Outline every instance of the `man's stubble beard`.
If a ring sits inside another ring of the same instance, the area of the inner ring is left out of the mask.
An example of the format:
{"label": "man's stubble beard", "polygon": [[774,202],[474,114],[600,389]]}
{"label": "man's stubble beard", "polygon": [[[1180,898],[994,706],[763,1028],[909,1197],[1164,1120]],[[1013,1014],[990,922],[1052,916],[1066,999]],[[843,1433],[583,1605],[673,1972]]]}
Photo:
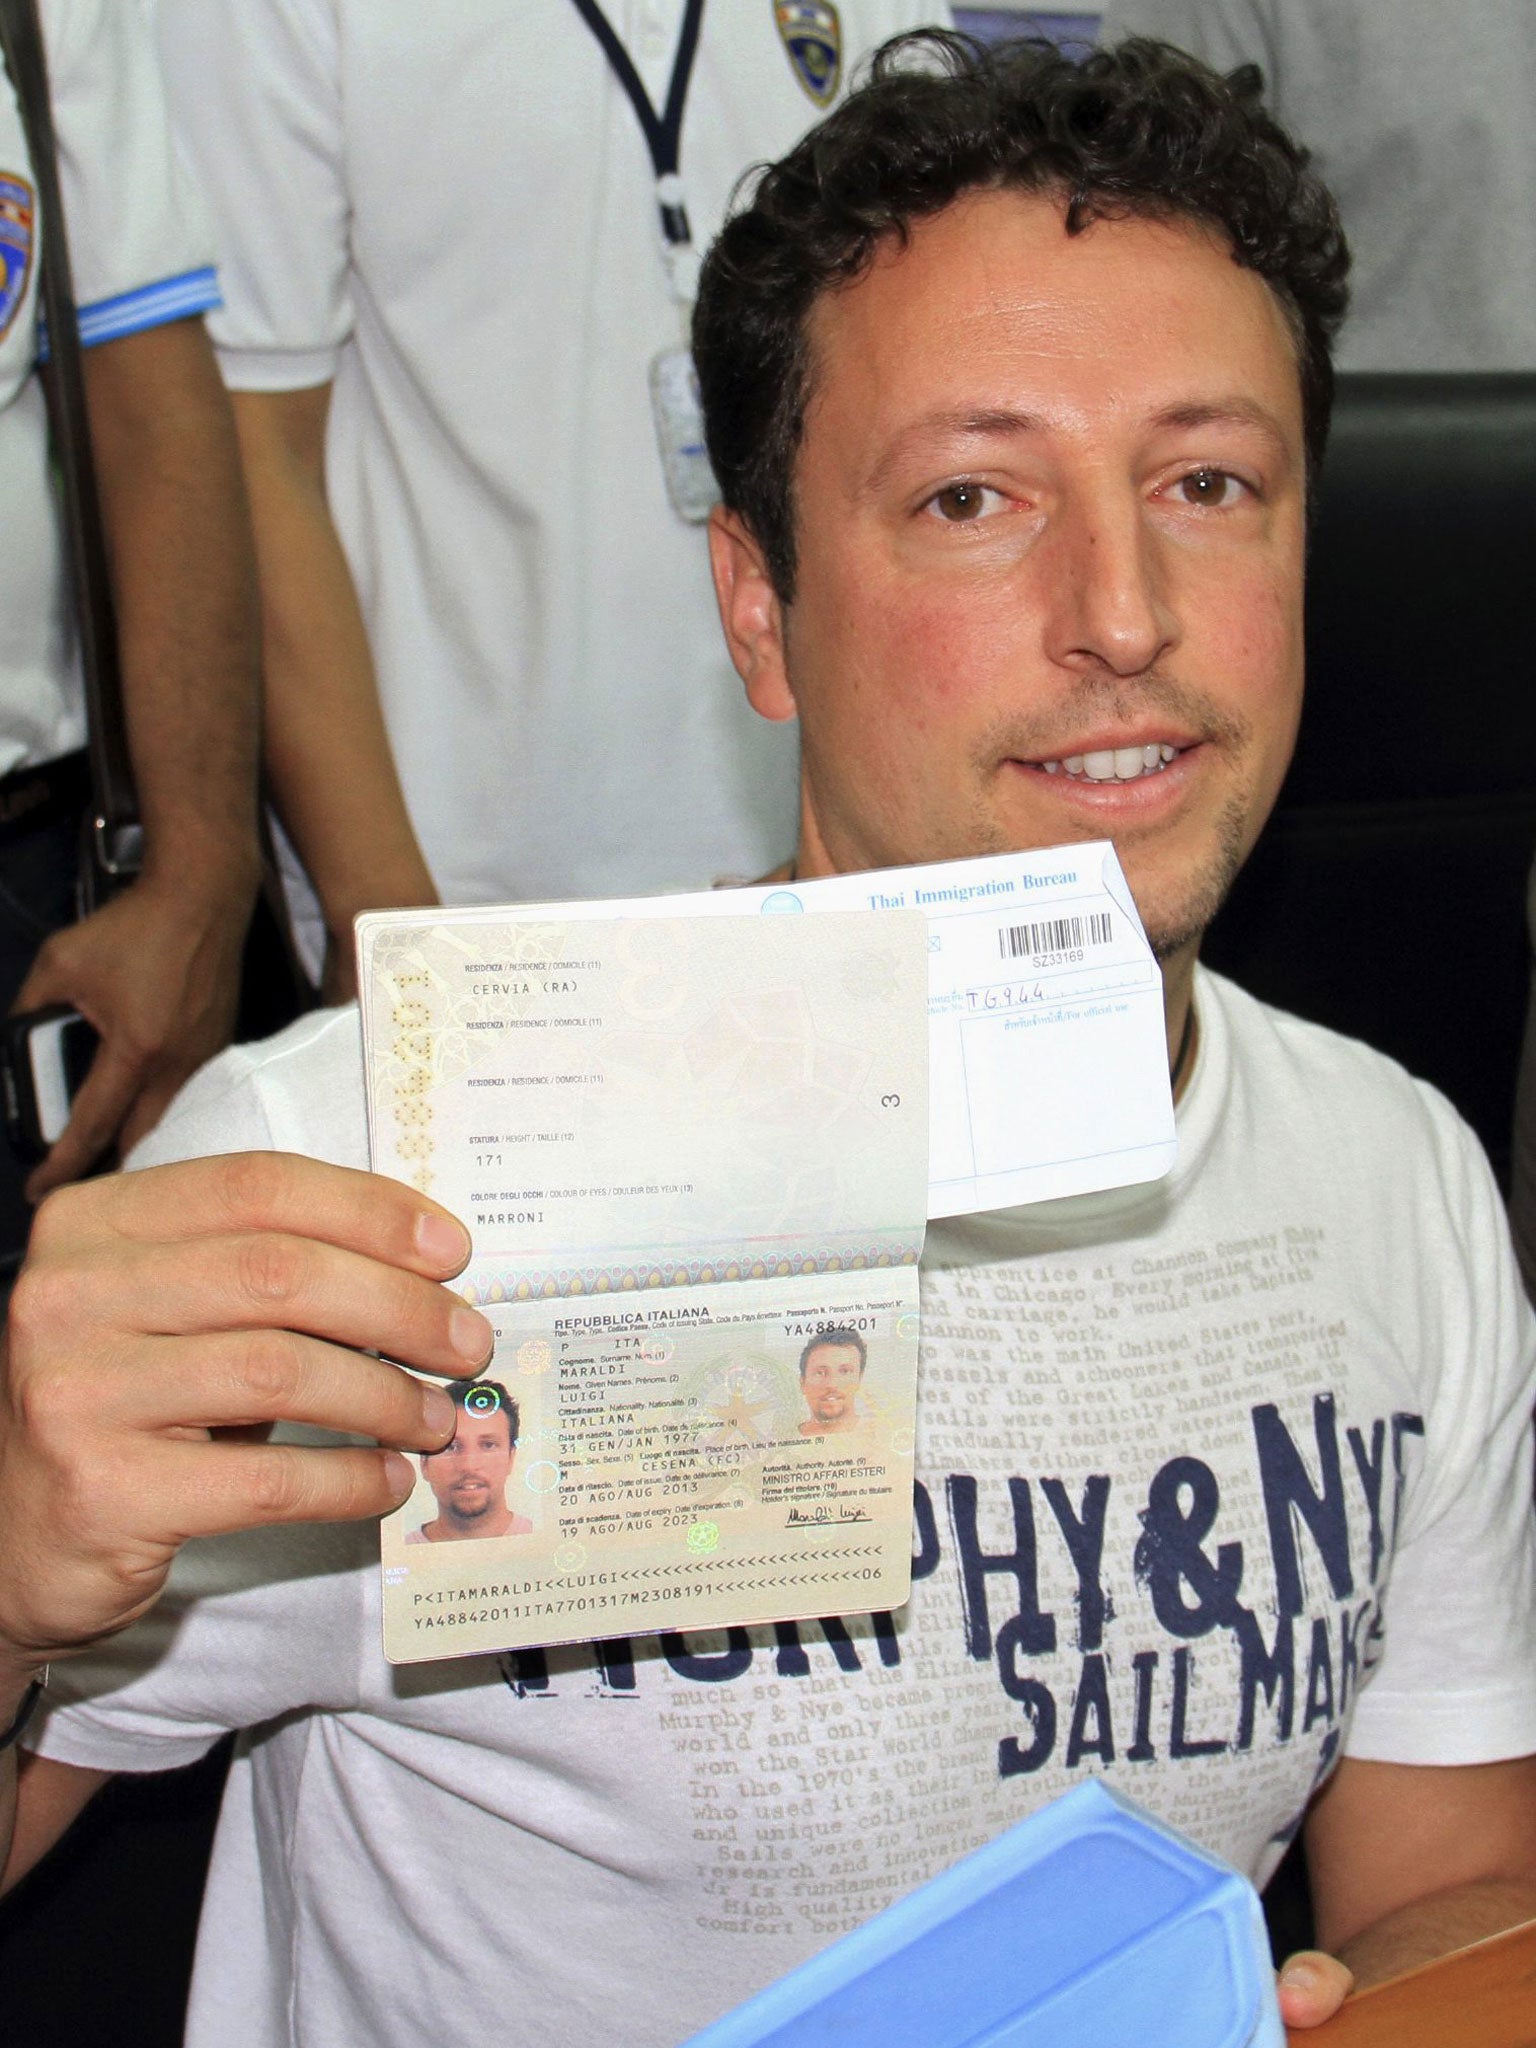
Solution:
{"label": "man's stubble beard", "polygon": [[[1127,684],[1118,679],[1084,678],[1046,717],[998,720],[975,744],[963,782],[945,818],[901,808],[898,792],[888,792],[880,810],[845,811],[839,801],[840,778],[818,776],[814,743],[805,747],[807,781],[826,845],[838,872],[979,858],[1111,836],[1087,826],[1058,838],[1021,837],[1008,825],[992,793],[1011,761],[1060,758],[1074,731],[1097,719],[1123,724],[1162,711],[1172,728],[1196,733],[1202,741],[1241,761],[1253,734],[1250,722],[1222,710],[1205,696],[1156,671]],[[1209,857],[1170,904],[1143,903],[1135,885],[1138,836],[1134,831],[1117,844],[1154,955],[1162,964],[1198,942],[1225,901],[1263,823],[1251,787],[1232,791],[1212,823],[1213,843]]]}
{"label": "man's stubble beard", "polygon": [[1147,939],[1160,965],[1199,943],[1226,900],[1248,854],[1250,808],[1241,798],[1233,797],[1216,819],[1216,845],[1207,872],[1196,878],[1185,902],[1163,915],[1143,916]]}
{"label": "man's stubble beard", "polygon": [[[1155,670],[1129,684],[1120,679],[1085,677],[1052,712],[1037,719],[1000,721],[976,749],[975,762],[983,789],[989,776],[1009,773],[1006,762],[1062,758],[1074,732],[1093,722],[1127,725],[1152,713],[1163,713],[1172,729],[1195,733],[1201,742],[1240,762],[1248,755],[1252,733],[1250,722],[1225,711],[1204,695]],[[1241,788],[1229,795],[1214,820],[1211,853],[1171,903],[1143,902],[1136,885],[1138,834],[1134,829],[1115,843],[1154,955],[1161,964],[1197,944],[1227,898],[1260,827],[1252,788]],[[974,829],[992,842],[977,849],[988,852],[1015,850],[1005,826],[979,796]],[[1087,826],[1075,836],[1082,839],[1104,836]],[[980,813],[987,812],[987,829],[982,829]],[[1155,827],[1148,836],[1156,844]]]}

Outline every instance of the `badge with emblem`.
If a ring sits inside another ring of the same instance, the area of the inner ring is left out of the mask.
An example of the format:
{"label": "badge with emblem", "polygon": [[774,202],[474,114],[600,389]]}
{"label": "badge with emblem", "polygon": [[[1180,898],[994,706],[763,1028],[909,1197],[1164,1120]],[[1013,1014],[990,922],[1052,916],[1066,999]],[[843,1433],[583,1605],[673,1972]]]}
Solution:
{"label": "badge with emblem", "polygon": [[779,34],[799,83],[818,107],[829,107],[837,92],[841,79],[842,50],[840,21],[837,7],[828,0],[776,0],[774,9]]}
{"label": "badge with emblem", "polygon": [[0,340],[7,334],[26,291],[34,245],[35,198],[31,185],[14,175],[0,172]]}
{"label": "badge with emblem", "polygon": [[649,367],[652,405],[668,497],[677,516],[691,525],[705,522],[720,495],[706,450],[698,381],[690,350],[678,349],[659,353]]}

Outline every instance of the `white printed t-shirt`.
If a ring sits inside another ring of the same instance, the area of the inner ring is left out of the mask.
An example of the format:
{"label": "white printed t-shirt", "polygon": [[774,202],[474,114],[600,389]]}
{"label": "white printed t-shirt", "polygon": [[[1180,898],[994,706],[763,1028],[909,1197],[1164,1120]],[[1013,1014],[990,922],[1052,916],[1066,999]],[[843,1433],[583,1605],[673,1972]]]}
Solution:
{"label": "white printed t-shirt", "polygon": [[[634,110],[572,0],[223,0],[156,0],[174,113],[218,222],[225,309],[211,325],[226,380],[236,390],[279,391],[333,384],[326,448],[327,493],[367,624],[383,710],[412,820],[443,900],[458,903],[546,900],[696,887],[700,876],[764,873],[790,851],[796,821],[796,734],[750,712],[720,636],[702,526],[684,524],[668,505],[653,425],[648,373],[654,356],[682,345],[684,324],[663,265],[653,169]],[[714,0],[706,9],[681,136],[681,169],[696,248],[715,237],[738,177],[787,151],[822,112],[799,77],[772,0]],[[685,0],[604,0],[656,107],[666,98]],[[944,0],[839,0],[843,74],[889,34],[948,17]]]}
{"label": "white printed t-shirt", "polygon": [[[933,1226],[924,1261],[914,1596],[902,1613],[390,1669],[381,1659],[377,1540],[371,1528],[280,1532],[191,1546],[154,1617],[53,1680],[87,1697],[37,1730],[42,1752],[96,1768],[149,1769],[192,1759],[227,1728],[245,1728],[215,1849],[192,1996],[190,2048],[354,2041],[408,2048],[425,2039],[501,2039],[513,2014],[521,2037],[576,2048],[665,2048],[1080,1778],[1095,1772],[1262,1881],[1339,1754],[1420,1764],[1490,1761],[1536,1750],[1529,1422],[1536,1351],[1495,1192],[1475,1143],[1441,1098],[1365,1047],[1271,1011],[1214,976],[1200,977],[1201,1052],[1179,1116],[1180,1161],[1164,1184]],[[358,1025],[350,1009],[303,1022],[265,1048],[228,1052],[188,1087],[139,1159],[273,1144],[361,1166],[366,1157]]]}
{"label": "white printed t-shirt", "polygon": [[[48,62],[61,187],[83,343],[89,347],[200,312],[219,303],[205,226],[174,158],[153,47],[137,6],[120,0],[42,0],[40,11]],[[10,76],[0,65],[0,774],[45,763],[83,744],[85,733],[72,615],[67,602],[60,523],[49,473],[45,399],[38,377],[38,260],[41,240],[36,181]]]}

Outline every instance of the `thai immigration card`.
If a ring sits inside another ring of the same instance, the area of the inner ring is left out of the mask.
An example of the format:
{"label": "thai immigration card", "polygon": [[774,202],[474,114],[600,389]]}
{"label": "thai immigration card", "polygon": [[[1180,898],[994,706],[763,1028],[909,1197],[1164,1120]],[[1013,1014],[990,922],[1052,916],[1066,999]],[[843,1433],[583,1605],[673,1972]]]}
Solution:
{"label": "thai immigration card", "polygon": [[918,1281],[928,1186],[928,933],[920,911],[847,910],[816,917],[764,917],[744,904],[741,916],[560,917],[541,910],[381,914],[359,921],[360,966],[373,1166],[439,1199],[471,1226],[473,1257],[458,1286],[494,1323],[496,1357],[462,1399],[454,1443],[422,1460],[416,1492],[383,1526],[385,1652],[399,1662],[615,1635],[889,1609],[909,1593]]}

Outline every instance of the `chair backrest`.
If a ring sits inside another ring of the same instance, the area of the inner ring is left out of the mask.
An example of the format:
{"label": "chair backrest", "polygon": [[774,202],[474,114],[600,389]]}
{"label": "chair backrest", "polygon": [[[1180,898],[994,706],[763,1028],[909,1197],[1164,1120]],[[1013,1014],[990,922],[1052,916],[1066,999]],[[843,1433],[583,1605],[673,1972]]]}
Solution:
{"label": "chair backrest", "polygon": [[1513,1085],[1530,975],[1523,906],[1536,835],[1536,373],[1459,375],[1360,374],[1341,378],[1309,561],[1307,609],[1308,694],[1297,755],[1272,823],[1208,940],[1205,959],[1269,1001],[1370,1041],[1443,1089],[1473,1124],[1501,1171],[1507,1164]]}

